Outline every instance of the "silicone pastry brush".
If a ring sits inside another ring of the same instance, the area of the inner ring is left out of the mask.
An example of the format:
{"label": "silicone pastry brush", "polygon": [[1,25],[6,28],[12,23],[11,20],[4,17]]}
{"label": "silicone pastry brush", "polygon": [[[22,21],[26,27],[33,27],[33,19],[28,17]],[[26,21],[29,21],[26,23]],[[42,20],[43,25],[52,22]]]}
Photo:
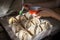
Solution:
{"label": "silicone pastry brush", "polygon": [[21,8],[23,9],[19,11],[19,15],[22,15],[23,13],[24,7]]}
{"label": "silicone pastry brush", "polygon": [[23,3],[24,5],[24,0],[22,0],[22,8],[19,12],[19,15],[22,15],[23,13],[24,8]]}

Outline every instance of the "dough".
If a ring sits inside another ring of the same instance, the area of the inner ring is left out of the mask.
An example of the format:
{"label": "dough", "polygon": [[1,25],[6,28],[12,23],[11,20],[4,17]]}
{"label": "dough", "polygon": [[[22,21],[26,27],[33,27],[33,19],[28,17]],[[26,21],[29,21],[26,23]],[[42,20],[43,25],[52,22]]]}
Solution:
{"label": "dough", "polygon": [[[42,20],[32,16],[29,14],[27,12],[26,14],[20,16],[20,15],[16,16],[16,18],[13,17],[9,19],[9,24],[12,25],[11,29],[12,28],[13,31],[15,34],[20,40],[32,40],[33,38],[36,37],[35,35],[37,35],[43,31],[50,29],[50,27],[52,27],[52,25],[50,24],[50,22],[46,20]],[[28,15],[27,15],[28,14]],[[28,16],[29,15],[29,16]],[[13,30],[14,29],[14,30]]]}

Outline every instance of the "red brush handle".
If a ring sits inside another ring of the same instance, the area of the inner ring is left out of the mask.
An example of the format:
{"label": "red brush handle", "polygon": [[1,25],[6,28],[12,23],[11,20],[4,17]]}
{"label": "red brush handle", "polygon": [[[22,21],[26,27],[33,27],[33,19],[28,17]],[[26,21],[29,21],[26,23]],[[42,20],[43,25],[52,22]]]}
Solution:
{"label": "red brush handle", "polygon": [[37,14],[37,11],[33,10],[29,10],[29,13],[32,14]]}
{"label": "red brush handle", "polygon": [[32,16],[32,14],[37,14],[41,11],[43,10],[37,10],[39,11],[33,10],[29,10],[29,12]]}

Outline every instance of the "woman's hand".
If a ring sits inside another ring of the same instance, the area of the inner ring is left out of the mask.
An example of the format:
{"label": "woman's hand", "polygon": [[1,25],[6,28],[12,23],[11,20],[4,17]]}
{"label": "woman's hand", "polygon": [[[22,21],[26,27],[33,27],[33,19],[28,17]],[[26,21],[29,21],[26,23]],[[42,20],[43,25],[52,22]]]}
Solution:
{"label": "woman's hand", "polygon": [[53,17],[55,13],[55,12],[49,9],[44,9],[46,8],[40,10],[43,10],[41,11],[37,14],[38,19],[40,17],[38,16],[43,17]]}
{"label": "woman's hand", "polygon": [[36,17],[38,18],[43,17],[51,17],[56,19],[60,21],[60,15],[53,11],[49,9],[41,9],[43,10],[39,12]]}

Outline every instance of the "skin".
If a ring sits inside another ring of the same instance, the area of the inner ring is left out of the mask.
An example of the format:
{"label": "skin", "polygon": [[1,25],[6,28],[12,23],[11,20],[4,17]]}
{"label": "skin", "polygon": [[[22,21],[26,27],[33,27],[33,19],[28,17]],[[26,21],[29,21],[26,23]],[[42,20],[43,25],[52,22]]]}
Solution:
{"label": "skin", "polygon": [[[55,12],[51,10],[46,8],[42,8],[41,10],[43,10],[39,12],[36,17],[38,18],[45,17],[51,17],[56,19],[60,21],[60,15]],[[29,7],[33,5],[28,5],[30,4],[27,5],[26,3],[27,6],[24,5],[25,9],[28,10],[29,10]]]}
{"label": "skin", "polygon": [[60,15],[53,11],[49,9],[43,9],[42,11],[37,14],[37,18],[38,16],[43,17],[51,17],[56,19],[60,21]]}

